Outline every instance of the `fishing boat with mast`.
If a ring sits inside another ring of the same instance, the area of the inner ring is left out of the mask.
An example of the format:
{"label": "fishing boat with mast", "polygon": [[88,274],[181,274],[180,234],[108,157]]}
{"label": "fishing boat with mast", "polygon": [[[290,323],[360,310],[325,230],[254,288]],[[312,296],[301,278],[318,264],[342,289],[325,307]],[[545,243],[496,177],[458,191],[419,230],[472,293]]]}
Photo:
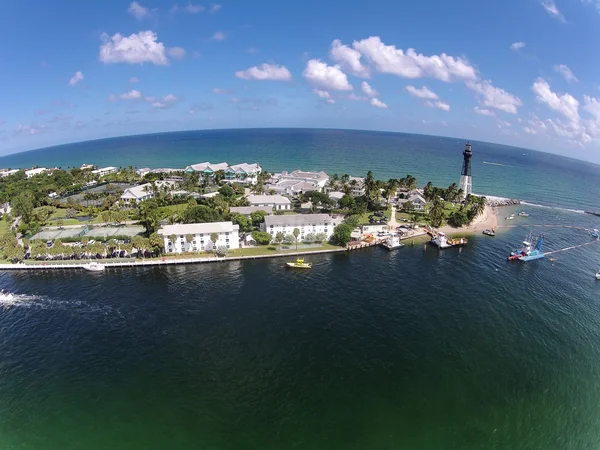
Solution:
{"label": "fishing boat with mast", "polygon": [[507,257],[509,261],[513,260],[517,260],[525,262],[528,261],[544,258],[543,247],[544,239],[544,235],[540,234],[534,246],[532,242],[532,237],[530,234],[523,242],[521,248],[514,251]]}

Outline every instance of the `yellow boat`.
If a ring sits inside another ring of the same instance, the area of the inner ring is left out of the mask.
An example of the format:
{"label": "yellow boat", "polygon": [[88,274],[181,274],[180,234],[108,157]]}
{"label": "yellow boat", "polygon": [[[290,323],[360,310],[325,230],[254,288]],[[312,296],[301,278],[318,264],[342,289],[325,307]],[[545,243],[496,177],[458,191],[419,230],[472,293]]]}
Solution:
{"label": "yellow boat", "polygon": [[304,262],[304,258],[296,258],[298,259],[294,262],[288,262],[287,261],[286,266],[292,268],[309,269],[312,268],[312,263],[306,263]]}

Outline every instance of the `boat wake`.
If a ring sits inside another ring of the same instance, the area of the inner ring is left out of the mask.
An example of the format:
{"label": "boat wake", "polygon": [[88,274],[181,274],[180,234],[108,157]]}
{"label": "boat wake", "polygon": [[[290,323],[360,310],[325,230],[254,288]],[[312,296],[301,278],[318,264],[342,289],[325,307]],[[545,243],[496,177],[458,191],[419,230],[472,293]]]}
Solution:
{"label": "boat wake", "polygon": [[14,298],[8,299],[0,299],[0,309],[21,308],[43,309],[54,310],[63,310],[84,315],[103,316],[116,316],[125,319],[122,313],[117,309],[108,305],[97,305],[79,300],[66,301],[62,300],[54,300],[44,296],[20,294],[12,294]]}
{"label": "boat wake", "polygon": [[498,163],[483,161],[483,164],[494,165],[496,166],[509,167],[513,168],[517,166],[515,166],[506,164]]}
{"label": "boat wake", "polygon": [[584,210],[573,209],[561,207],[552,206],[533,203],[525,201],[521,201],[521,205],[525,205],[535,207],[541,208],[558,210],[575,213],[580,214],[585,214]]}

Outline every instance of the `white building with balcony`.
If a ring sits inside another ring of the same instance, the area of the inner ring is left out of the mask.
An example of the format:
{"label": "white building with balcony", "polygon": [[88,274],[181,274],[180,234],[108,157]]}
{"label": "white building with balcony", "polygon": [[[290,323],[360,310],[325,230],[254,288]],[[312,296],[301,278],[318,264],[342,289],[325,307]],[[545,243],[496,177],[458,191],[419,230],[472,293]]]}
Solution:
{"label": "white building with balcony", "polygon": [[293,233],[294,229],[300,229],[299,242],[303,241],[307,234],[315,234],[324,233],[327,241],[332,236],[334,228],[339,222],[327,214],[298,214],[294,215],[279,215],[265,216],[264,222],[261,226],[262,231],[266,231],[274,238],[279,231],[285,235],[289,235]]}
{"label": "white building with balcony", "polygon": [[324,172],[309,172],[298,170],[296,170],[290,173],[284,171],[273,176],[270,182],[266,187],[270,190],[272,190],[279,194],[294,195],[311,191],[322,191],[328,182],[330,177]]}
{"label": "white building with balcony", "polygon": [[262,171],[261,166],[257,163],[243,163],[234,165],[230,165],[226,162],[218,163],[203,162],[185,167],[185,172],[199,172],[200,180],[211,182],[214,180],[215,173],[219,171],[223,171],[223,177],[222,181],[232,183],[256,184],[258,180],[258,176]]}
{"label": "white building with balcony", "polygon": [[[231,222],[214,222],[210,223],[199,223],[167,225],[158,230],[158,234],[163,236],[164,242],[165,253],[176,253],[200,251],[209,251],[219,247],[223,246],[229,249],[235,249],[239,248],[239,225],[236,225]],[[211,234],[216,234],[218,237],[214,245],[211,239]],[[191,243],[186,239],[189,234],[192,238]]]}
{"label": "white building with balcony", "polygon": [[118,168],[113,166],[109,166],[109,167],[100,168],[95,170],[92,170],[91,173],[100,177],[113,173],[116,173],[118,170]]}
{"label": "white building with balcony", "polygon": [[25,170],[25,174],[27,178],[30,178],[36,175],[42,174],[43,173],[49,170],[50,169],[44,168],[35,168],[33,169]]}

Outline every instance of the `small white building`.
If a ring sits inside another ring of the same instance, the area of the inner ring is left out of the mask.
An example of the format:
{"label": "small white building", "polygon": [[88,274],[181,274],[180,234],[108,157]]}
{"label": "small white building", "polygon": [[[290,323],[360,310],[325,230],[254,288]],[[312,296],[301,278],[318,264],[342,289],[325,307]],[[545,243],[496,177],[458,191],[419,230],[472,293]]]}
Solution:
{"label": "small white building", "polygon": [[47,171],[49,169],[45,168],[33,168],[35,169],[30,169],[25,171],[26,177],[29,178],[33,177],[33,176],[41,174]]}
{"label": "small white building", "polygon": [[327,241],[332,236],[334,228],[339,223],[328,214],[297,214],[295,215],[279,215],[265,216],[264,222],[261,226],[262,231],[266,231],[274,238],[279,231],[286,235],[292,234],[296,227],[300,230],[299,242],[303,240],[307,234],[311,234],[325,233]]}
{"label": "small white building", "polygon": [[272,207],[273,210],[291,210],[292,208],[291,203],[289,199],[280,195],[248,195],[247,198],[251,206],[266,207]]}
{"label": "small white building", "polygon": [[144,184],[125,189],[122,195],[121,194],[121,199],[124,203],[132,205],[140,202],[154,197],[152,184],[149,183]]}
{"label": "small white building", "polygon": [[109,167],[100,168],[92,171],[91,173],[99,176],[99,178],[112,173],[116,173],[118,170],[118,168],[113,166],[109,166]]}
{"label": "small white building", "polygon": [[[158,234],[163,236],[165,253],[177,253],[199,251],[209,251],[216,247],[224,246],[230,249],[235,249],[239,248],[239,225],[235,225],[231,222],[214,222],[210,223],[202,223],[184,224],[166,225],[162,228],[158,230]],[[217,241],[213,244],[210,237],[215,232],[218,236]],[[187,242],[187,235],[192,235],[192,242]],[[174,242],[170,241],[173,235],[175,238]]]}

